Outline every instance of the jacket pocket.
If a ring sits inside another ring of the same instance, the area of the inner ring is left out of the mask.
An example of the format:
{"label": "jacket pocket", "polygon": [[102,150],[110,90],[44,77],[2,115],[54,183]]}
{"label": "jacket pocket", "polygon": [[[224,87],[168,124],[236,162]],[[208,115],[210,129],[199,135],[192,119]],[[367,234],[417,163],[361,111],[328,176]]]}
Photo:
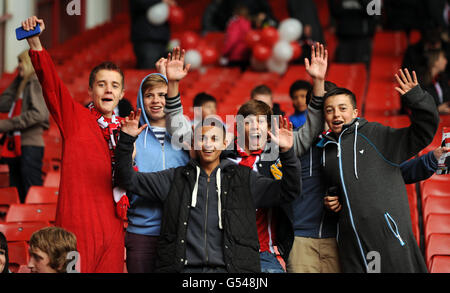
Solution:
{"label": "jacket pocket", "polygon": [[389,229],[398,240],[399,241],[401,246],[405,246],[406,244],[403,240],[399,232],[398,227],[396,222],[391,216],[389,213],[385,213],[384,216],[385,219],[388,227]]}

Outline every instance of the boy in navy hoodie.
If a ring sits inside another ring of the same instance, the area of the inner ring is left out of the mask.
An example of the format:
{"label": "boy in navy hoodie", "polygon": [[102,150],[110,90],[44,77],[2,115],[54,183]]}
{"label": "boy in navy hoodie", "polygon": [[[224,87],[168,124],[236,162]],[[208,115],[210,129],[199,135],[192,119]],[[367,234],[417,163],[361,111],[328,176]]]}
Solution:
{"label": "boy in navy hoodie", "polygon": [[324,148],[325,164],[324,171],[329,187],[337,188],[342,199],[342,209],[340,213],[337,238],[342,272],[426,272],[427,268],[413,235],[408,201],[400,164],[415,155],[431,142],[437,130],[439,118],[431,96],[420,88],[415,73],[411,76],[407,70],[401,71],[396,76],[399,85],[396,89],[412,111],[411,127],[395,129],[358,118],[355,95],[347,89],[338,88],[326,93],[324,107],[325,119],[332,132],[326,134],[320,145]]}

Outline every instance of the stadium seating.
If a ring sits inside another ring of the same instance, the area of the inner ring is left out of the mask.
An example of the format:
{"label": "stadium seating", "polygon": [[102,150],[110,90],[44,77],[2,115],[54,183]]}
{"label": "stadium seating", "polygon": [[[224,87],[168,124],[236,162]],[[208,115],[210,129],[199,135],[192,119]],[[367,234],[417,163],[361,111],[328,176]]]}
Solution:
{"label": "stadium seating", "polygon": [[28,204],[56,204],[58,200],[59,187],[48,187],[32,186],[29,190],[26,197],[25,203]]}
{"label": "stadium seating", "polygon": [[429,240],[429,239],[432,234],[450,234],[450,215],[440,214],[431,214],[428,216],[428,220],[425,226],[425,240],[427,244]]}
{"label": "stadium seating", "polygon": [[431,266],[430,273],[449,273],[450,271],[450,255],[446,255],[448,256],[435,256],[433,259]]}
{"label": "stadium seating", "polygon": [[43,185],[45,187],[59,187],[60,181],[60,171],[50,171],[45,177],[45,179]]}
{"label": "stadium seating", "polygon": [[426,202],[426,200],[429,195],[438,196],[450,196],[450,192],[449,183],[448,181],[437,181],[434,180],[430,181],[426,181],[423,183],[422,194],[422,201]]}
{"label": "stadium seating", "polygon": [[450,234],[432,234],[429,239],[427,244],[426,253],[426,260],[429,268],[431,267],[431,263],[433,258],[438,255],[450,255]]}
{"label": "stadium seating", "polygon": [[445,214],[450,215],[450,196],[446,197],[437,196],[429,195],[427,199],[424,203],[423,212],[424,222],[426,225],[429,215],[434,214]]}
{"label": "stadium seating", "polygon": [[56,205],[54,204],[43,205],[25,204],[15,204],[11,205],[6,217],[6,223],[17,222],[54,222],[56,214]]}
{"label": "stadium seating", "polygon": [[5,187],[9,187],[9,169],[8,165],[0,165],[0,188]]}
{"label": "stadium seating", "polygon": [[8,245],[9,262],[10,266],[10,270],[13,272],[17,272],[19,269],[21,265],[27,265],[29,261],[29,257],[28,246],[27,242],[23,241],[19,242],[9,242]]}
{"label": "stadium seating", "polygon": [[47,222],[32,222],[30,223],[0,223],[0,232],[4,233],[6,237],[8,242],[29,241],[31,236],[34,232],[51,225]]}

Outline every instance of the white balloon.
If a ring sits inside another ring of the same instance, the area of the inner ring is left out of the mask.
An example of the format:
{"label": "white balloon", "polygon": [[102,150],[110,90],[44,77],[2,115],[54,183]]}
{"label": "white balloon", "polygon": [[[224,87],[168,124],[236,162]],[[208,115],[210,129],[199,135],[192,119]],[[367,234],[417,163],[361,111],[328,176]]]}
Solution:
{"label": "white balloon", "polygon": [[191,64],[191,68],[194,69],[195,69],[199,68],[202,64],[202,57],[200,53],[196,50],[188,50],[185,55],[185,63],[187,64]]}
{"label": "white balloon", "polygon": [[169,51],[173,51],[173,50],[175,47],[179,47],[180,45],[180,40],[178,39],[174,39],[170,40],[170,41],[168,45],[168,49]]}
{"label": "white balloon", "polygon": [[293,18],[288,18],[280,23],[279,29],[278,29],[281,41],[282,40],[284,40],[288,42],[292,42],[297,40],[301,38],[303,31],[303,27],[302,23],[298,20]]}
{"label": "white balloon", "polygon": [[279,74],[283,74],[287,71],[288,67],[288,63],[285,61],[280,61],[272,57],[267,62],[267,67],[270,72],[274,72]]}
{"label": "white balloon", "polygon": [[286,41],[278,41],[274,47],[273,52],[273,56],[276,60],[283,61],[287,62],[290,61],[293,55],[294,54],[293,49],[290,43]]}
{"label": "white balloon", "polygon": [[168,19],[169,15],[169,5],[165,3],[159,3],[150,7],[147,12],[147,18],[150,23],[154,25],[161,25],[165,23]]}

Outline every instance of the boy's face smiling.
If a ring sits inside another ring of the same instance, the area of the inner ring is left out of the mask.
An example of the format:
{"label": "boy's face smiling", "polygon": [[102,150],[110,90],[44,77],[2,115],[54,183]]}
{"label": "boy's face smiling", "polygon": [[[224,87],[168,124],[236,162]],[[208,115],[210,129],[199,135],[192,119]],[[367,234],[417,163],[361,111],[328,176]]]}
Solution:
{"label": "boy's face smiling", "polygon": [[251,151],[255,151],[260,150],[264,148],[267,141],[268,132],[269,128],[268,126],[267,117],[263,115],[255,116],[256,115],[251,115],[246,117],[244,121],[245,123],[245,146],[247,150]]}
{"label": "boy's face smiling", "polygon": [[148,117],[152,121],[159,121],[165,119],[165,115],[164,110],[166,103],[166,97],[168,89],[168,85],[162,84],[159,86],[154,87],[146,90],[143,100],[144,104],[145,111]]}
{"label": "boy's face smiling", "polygon": [[224,135],[224,131],[220,127],[210,126],[202,126],[201,129],[201,133],[202,134],[198,133],[195,138],[195,149],[201,165],[203,166],[212,164],[220,162],[220,155],[222,151],[226,148],[226,141]]}
{"label": "boy's face smiling", "polygon": [[124,95],[122,77],[120,73],[116,71],[102,69],[96,74],[95,81],[93,85],[89,90],[89,94],[93,100],[94,106],[103,116],[107,118],[111,118],[114,110]]}
{"label": "boy's face smiling", "polygon": [[341,94],[341,95],[332,96],[326,99],[324,106],[324,112],[325,120],[333,133],[338,134],[342,133],[342,128],[344,124],[348,124],[352,122],[352,120],[358,117],[358,110],[354,108],[350,100],[349,96]]}

